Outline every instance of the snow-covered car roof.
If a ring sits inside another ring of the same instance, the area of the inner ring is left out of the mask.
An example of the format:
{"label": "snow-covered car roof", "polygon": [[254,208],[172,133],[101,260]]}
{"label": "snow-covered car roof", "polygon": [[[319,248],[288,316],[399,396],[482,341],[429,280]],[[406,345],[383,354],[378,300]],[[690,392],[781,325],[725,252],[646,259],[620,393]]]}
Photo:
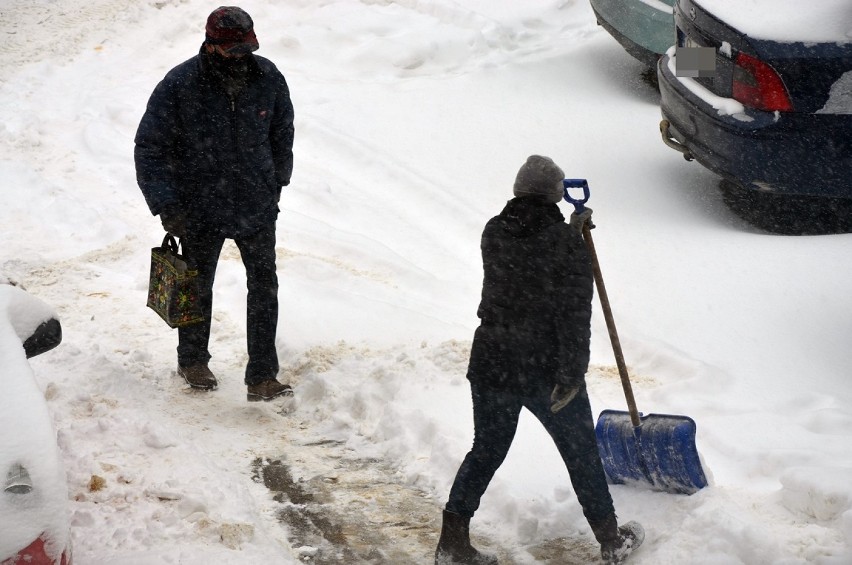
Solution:
{"label": "snow-covered car roof", "polygon": [[712,14],[750,37],[783,42],[825,43],[852,43],[852,1],[844,0],[693,0],[699,5]]}

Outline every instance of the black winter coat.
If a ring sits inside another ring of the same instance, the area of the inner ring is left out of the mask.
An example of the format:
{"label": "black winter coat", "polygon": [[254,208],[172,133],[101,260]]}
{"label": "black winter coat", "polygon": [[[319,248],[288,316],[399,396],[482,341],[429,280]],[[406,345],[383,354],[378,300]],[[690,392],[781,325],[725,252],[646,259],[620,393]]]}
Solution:
{"label": "black winter coat", "polygon": [[589,356],[591,303],[593,295],[593,277],[589,253],[580,234],[566,223],[557,205],[535,195],[510,200],[502,212],[487,223],[481,240],[484,274],[482,297],[478,312],[481,324],[475,333],[467,376],[469,380],[492,388],[516,390],[520,394],[552,387],[558,383],[569,385],[581,383],[588,368]]}
{"label": "black winter coat", "polygon": [[273,63],[260,56],[250,55],[248,80],[234,99],[230,97],[202,47],[201,53],[171,70],[155,89],[137,131],[135,155],[137,180],[152,214],[156,215],[171,204],[178,204],[188,216],[190,228],[206,227],[226,237],[246,236],[276,220],[281,187],[289,185],[293,164],[294,114],[287,83]]}

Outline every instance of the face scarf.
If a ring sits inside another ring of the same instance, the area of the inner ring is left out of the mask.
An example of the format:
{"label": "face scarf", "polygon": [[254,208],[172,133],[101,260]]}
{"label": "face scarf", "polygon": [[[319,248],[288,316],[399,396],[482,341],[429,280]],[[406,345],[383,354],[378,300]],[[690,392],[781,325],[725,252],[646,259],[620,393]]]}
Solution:
{"label": "face scarf", "polygon": [[218,80],[226,92],[229,98],[234,101],[248,82],[249,68],[249,54],[242,57],[224,57],[215,51],[207,54],[207,56],[212,73]]}
{"label": "face scarf", "polygon": [[209,54],[209,60],[213,69],[224,78],[234,80],[244,80],[247,76],[249,68],[249,55],[245,55],[241,57],[225,57],[221,55],[215,50]]}

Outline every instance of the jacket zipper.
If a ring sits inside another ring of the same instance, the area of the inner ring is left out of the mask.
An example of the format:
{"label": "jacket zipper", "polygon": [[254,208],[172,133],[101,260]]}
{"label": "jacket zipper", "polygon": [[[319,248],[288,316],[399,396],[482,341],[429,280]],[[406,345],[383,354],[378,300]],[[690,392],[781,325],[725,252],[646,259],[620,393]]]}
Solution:
{"label": "jacket zipper", "polygon": [[[229,97],[231,108],[231,120],[232,140],[234,151],[235,166],[240,162],[238,140],[238,117],[236,111],[236,97]],[[231,185],[235,187],[239,186],[236,176],[236,168],[231,168]],[[237,214],[234,207],[234,230],[238,229],[236,218]],[[233,204],[235,207],[235,202]]]}
{"label": "jacket zipper", "polygon": [[229,96],[229,100],[231,109],[231,115],[232,137],[235,149],[235,151],[237,147],[238,137],[237,133],[238,129],[237,125],[236,102],[236,97]]}

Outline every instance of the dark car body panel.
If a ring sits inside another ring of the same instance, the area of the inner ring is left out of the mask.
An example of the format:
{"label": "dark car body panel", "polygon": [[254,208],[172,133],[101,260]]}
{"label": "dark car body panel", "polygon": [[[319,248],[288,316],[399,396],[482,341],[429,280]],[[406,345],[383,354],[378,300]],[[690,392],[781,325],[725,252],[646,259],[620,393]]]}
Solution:
{"label": "dark car body panel", "polygon": [[724,116],[680,83],[669,68],[667,55],[658,66],[662,115],[671,125],[670,134],[688,149],[697,161],[717,174],[740,185],[757,189],[770,188],[779,193],[852,197],[852,116],[823,114],[777,114],[746,109],[742,116]]}
{"label": "dark car body panel", "polygon": [[743,112],[732,115],[722,115],[702,96],[697,95],[686,86],[687,79],[678,78],[670,67],[668,54],[661,59],[658,65],[662,117],[670,123],[669,134],[688,150],[699,163],[737,185],[782,194],[813,195],[852,198],[852,114],[820,113],[828,101],[831,88],[845,73],[852,71],[852,44],[815,44],[775,42],[748,37],[703,10],[698,2],[680,0],[674,9],[679,45],[683,46],[687,35],[692,40],[690,44],[716,48],[716,76],[693,79],[707,94],[728,98],[732,96],[733,59],[740,52],[757,58],[773,67],[784,82],[793,106],[793,112],[768,112],[745,107]]}

